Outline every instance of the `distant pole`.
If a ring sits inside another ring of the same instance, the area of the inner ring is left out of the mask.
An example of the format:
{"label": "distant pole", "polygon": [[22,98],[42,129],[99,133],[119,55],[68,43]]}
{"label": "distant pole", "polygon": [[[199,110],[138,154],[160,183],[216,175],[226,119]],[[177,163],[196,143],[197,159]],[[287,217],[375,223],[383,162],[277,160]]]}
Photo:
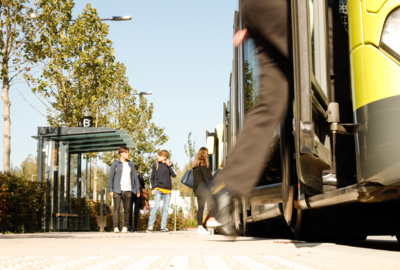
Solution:
{"label": "distant pole", "polygon": [[[87,187],[88,179],[88,159],[86,156],[86,170],[85,175],[86,181],[86,185]],[[89,184],[89,191],[86,187],[86,196],[87,194],[90,200],[90,182]]]}
{"label": "distant pole", "polygon": [[104,232],[105,222],[106,217],[104,215],[104,211],[103,213],[104,207],[104,198],[105,190],[103,189],[101,190],[100,209],[100,213],[99,220],[98,224],[100,229],[100,232]]}
{"label": "distant pole", "polygon": [[174,193],[175,195],[175,202],[174,206],[175,210],[174,213],[175,211],[175,218],[174,221],[175,219],[174,226],[174,231],[176,231],[176,201],[177,193],[176,189]]}
{"label": "distant pole", "polygon": [[92,191],[91,180],[91,168],[92,160],[90,157],[89,166],[90,166],[89,169],[89,199],[91,195],[93,200],[93,197]]}

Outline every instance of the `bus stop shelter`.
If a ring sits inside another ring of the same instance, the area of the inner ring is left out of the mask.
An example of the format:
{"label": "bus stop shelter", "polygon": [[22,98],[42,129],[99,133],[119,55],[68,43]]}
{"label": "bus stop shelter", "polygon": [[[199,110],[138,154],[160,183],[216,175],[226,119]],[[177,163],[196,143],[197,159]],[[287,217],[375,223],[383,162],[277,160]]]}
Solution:
{"label": "bus stop shelter", "polygon": [[47,187],[46,194],[45,230],[66,231],[84,231],[90,229],[90,200],[92,197],[91,182],[88,182],[88,178],[91,180],[90,171],[88,176],[88,164],[82,163],[82,154],[115,151],[121,146],[134,147],[134,143],[132,139],[125,130],[117,130],[113,128],[69,127],[39,127],[37,136],[33,136],[38,142],[38,150],[37,154],[38,166],[38,181],[45,182]]}

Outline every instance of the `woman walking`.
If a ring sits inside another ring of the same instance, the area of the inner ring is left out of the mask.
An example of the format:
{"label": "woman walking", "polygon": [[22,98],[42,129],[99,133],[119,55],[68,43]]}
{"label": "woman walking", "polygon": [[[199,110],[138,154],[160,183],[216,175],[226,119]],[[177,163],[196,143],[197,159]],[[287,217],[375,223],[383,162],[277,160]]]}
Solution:
{"label": "woman walking", "polygon": [[198,208],[197,216],[198,228],[198,234],[210,234],[210,233],[203,224],[203,214],[205,206],[206,200],[201,192],[197,188],[200,186],[204,186],[205,183],[212,178],[211,171],[209,167],[208,156],[208,148],[202,147],[198,152],[195,158],[193,165],[193,169],[194,183],[193,187],[194,193],[197,198]]}

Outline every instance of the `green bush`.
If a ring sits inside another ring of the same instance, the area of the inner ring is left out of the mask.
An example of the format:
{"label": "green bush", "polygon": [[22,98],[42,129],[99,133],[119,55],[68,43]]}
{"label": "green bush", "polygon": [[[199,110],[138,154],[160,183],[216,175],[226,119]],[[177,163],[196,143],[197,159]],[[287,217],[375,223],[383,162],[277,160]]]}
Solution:
{"label": "green bush", "polygon": [[7,232],[19,233],[30,232],[37,232],[42,230],[42,221],[44,216],[45,196],[46,188],[45,183],[33,182],[11,175],[4,174],[0,172],[0,232]]}

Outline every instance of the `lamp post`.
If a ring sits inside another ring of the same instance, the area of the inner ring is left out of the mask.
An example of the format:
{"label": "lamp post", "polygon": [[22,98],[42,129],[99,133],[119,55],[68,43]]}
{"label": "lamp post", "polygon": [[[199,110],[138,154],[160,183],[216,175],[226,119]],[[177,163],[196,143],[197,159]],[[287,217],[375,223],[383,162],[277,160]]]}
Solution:
{"label": "lamp post", "polygon": [[[125,21],[132,20],[131,16],[114,16],[110,18],[105,18],[99,20],[103,21]],[[37,19],[40,15],[41,14],[31,13],[29,15],[31,19]],[[75,20],[68,20],[71,21],[77,21]]]}

